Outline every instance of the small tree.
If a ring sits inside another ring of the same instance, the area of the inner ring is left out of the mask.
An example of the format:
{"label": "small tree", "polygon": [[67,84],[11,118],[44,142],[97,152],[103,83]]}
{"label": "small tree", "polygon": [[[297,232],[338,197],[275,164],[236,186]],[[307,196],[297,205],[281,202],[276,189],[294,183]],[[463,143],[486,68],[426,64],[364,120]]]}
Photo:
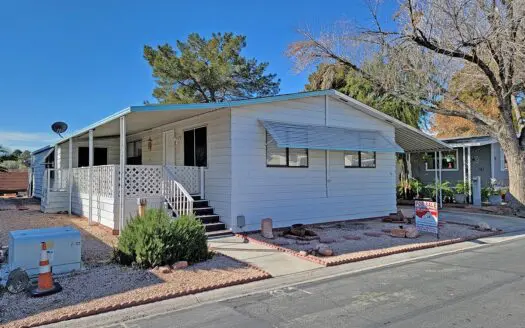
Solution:
{"label": "small tree", "polygon": [[249,59],[241,55],[241,51],[246,45],[246,37],[241,35],[214,33],[210,39],[205,39],[196,33],[189,35],[187,41],[177,41],[176,50],[169,44],[160,45],[156,49],[148,45],[144,46],[144,57],[153,69],[153,75],[156,79],[157,87],[153,90],[153,95],[160,103],[192,103],[196,102],[205,103],[274,95],[278,93],[280,81],[275,74],[269,74],[265,73],[269,63],[258,63],[256,59]]}
{"label": "small tree", "polygon": [[[499,141],[507,159],[510,184],[511,204],[515,209],[523,209],[525,203],[525,134],[520,102],[525,92],[525,6],[525,1],[499,0],[402,0],[393,22],[394,28],[387,29],[380,24],[378,4],[369,2],[373,26],[358,27],[353,24],[339,24],[335,31],[317,35],[307,30],[301,31],[304,39],[291,45],[288,52],[300,69],[312,64],[326,61],[339,63],[358,73],[373,84],[376,88],[420,108],[426,112],[463,118],[474,123],[477,129],[493,136]],[[464,90],[485,89],[485,97],[494,97],[498,114],[493,117],[480,110],[462,97]],[[363,65],[363,58],[381,58],[383,65],[378,69],[371,69]],[[451,88],[453,78],[460,74],[466,76],[456,88]]]}

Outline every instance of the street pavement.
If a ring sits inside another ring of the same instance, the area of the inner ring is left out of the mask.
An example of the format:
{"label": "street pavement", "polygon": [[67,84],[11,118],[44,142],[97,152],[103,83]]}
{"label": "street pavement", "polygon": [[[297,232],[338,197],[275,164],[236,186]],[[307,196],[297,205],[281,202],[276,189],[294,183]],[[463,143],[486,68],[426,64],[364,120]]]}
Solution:
{"label": "street pavement", "polygon": [[109,327],[115,328],[162,327],[374,327],[525,327],[525,264],[524,258],[525,238],[518,238],[501,244],[489,244],[463,251],[420,259],[404,263],[352,274],[338,276],[324,280],[277,288],[242,297],[204,304],[181,310],[175,310],[139,319],[131,319]]}

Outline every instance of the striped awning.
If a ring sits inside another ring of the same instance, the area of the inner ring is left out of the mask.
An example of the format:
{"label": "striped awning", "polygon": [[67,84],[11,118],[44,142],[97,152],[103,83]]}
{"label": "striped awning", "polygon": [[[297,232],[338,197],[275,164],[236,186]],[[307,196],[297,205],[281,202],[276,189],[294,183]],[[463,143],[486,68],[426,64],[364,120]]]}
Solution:
{"label": "striped awning", "polygon": [[262,124],[275,141],[278,147],[285,148],[301,148],[331,150],[371,151],[380,152],[405,152],[400,146],[386,138],[380,131],[374,130],[365,130],[319,125],[304,125],[263,120],[260,120]]}

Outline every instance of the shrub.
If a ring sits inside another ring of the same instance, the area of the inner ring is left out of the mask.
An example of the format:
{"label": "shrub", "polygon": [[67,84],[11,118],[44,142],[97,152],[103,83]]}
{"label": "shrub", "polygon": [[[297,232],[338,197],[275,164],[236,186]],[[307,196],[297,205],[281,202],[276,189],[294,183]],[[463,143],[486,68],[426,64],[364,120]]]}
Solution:
{"label": "shrub", "polygon": [[202,261],[208,258],[207,240],[204,227],[201,222],[193,217],[188,216],[184,216],[174,220],[162,210],[156,209],[148,209],[144,216],[137,216],[130,221],[123,230],[118,242],[115,254],[115,260],[120,263],[126,265],[135,264],[140,267],[152,267],[160,265],[170,265],[177,261],[185,260],[191,263]]}

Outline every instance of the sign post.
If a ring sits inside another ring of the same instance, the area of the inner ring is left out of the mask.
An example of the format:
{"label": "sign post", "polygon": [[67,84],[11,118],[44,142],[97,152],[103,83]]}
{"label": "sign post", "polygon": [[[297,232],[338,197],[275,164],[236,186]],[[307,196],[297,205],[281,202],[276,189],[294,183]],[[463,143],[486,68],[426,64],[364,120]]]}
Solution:
{"label": "sign post", "polygon": [[438,213],[438,207],[437,202],[421,201],[415,201],[415,215],[416,227],[419,232],[424,232],[436,234],[437,238],[439,239]]}

